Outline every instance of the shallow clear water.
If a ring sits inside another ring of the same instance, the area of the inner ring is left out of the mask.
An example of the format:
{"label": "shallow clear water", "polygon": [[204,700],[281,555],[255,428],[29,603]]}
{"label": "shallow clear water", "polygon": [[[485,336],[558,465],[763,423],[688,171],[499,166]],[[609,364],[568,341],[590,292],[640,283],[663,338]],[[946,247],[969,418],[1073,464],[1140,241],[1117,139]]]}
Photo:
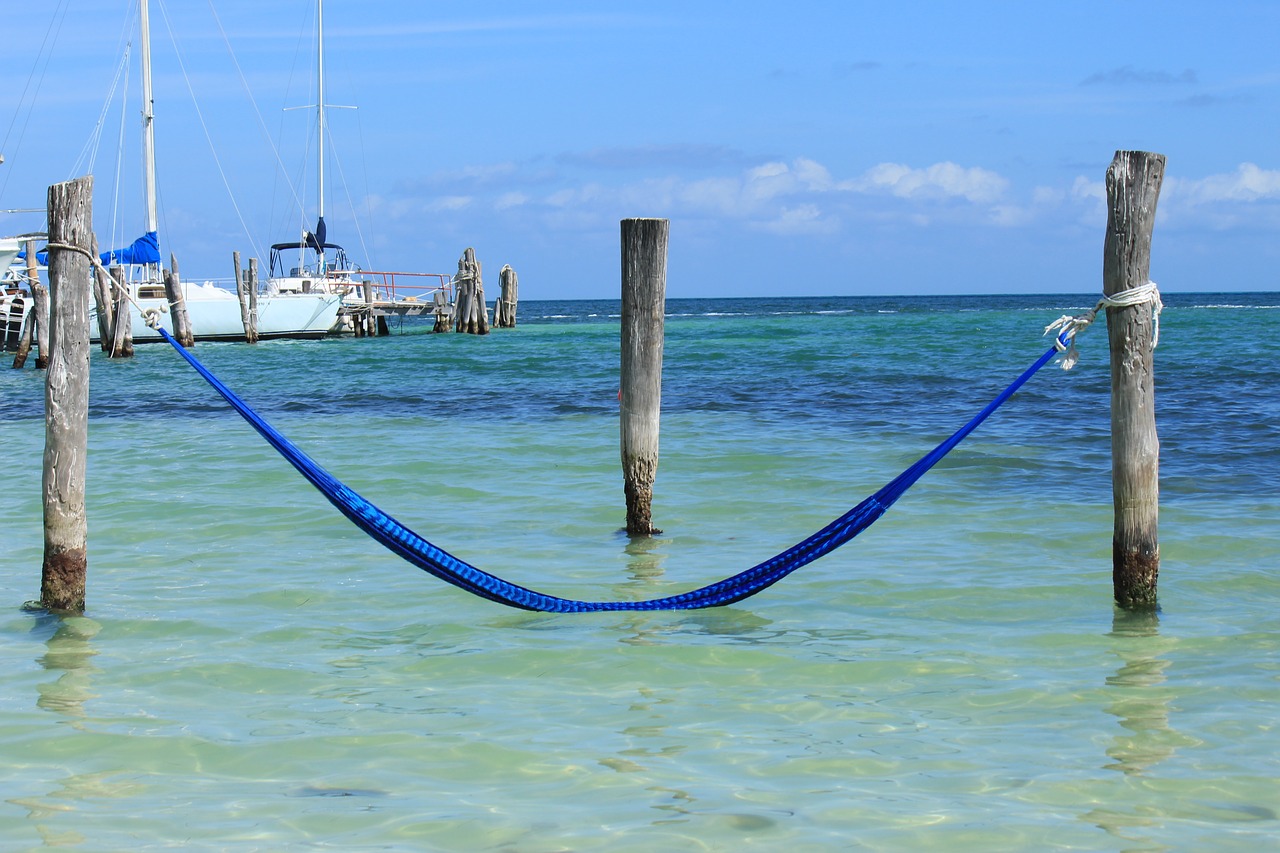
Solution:
{"label": "shallow clear water", "polygon": [[[1279,295],[1167,295],[1156,365],[1162,484],[1160,614],[1127,616],[1111,606],[1107,343],[1102,323],[1081,337],[1082,363],[1070,373],[1049,367],[855,542],[735,606],[698,612],[546,615],[509,610],[444,585],[384,552],[339,516],[164,346],[143,347],[131,363],[93,359],[89,489],[90,565],[88,614],[61,620],[21,609],[39,591],[42,379],[34,370],[0,370],[0,441],[5,449],[0,624],[0,848],[292,850],[1111,850],[1262,849],[1280,838],[1280,769],[1275,710],[1280,699]],[[582,598],[655,597],[715,581],[795,543],[879,487],[969,417],[1046,348],[1042,327],[1090,300],[1086,296],[672,301],[668,305],[662,449],[654,512],[662,537],[626,539],[617,446],[617,302],[522,303],[520,328],[477,338],[404,327],[385,339],[197,346],[196,355],[322,465],[417,532],[489,571],[542,591]]]}

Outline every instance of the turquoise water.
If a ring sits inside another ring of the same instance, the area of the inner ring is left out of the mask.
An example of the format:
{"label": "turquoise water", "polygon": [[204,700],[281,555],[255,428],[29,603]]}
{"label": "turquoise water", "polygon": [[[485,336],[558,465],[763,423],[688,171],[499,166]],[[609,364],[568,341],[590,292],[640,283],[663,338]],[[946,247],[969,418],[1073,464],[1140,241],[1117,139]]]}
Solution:
{"label": "turquoise water", "polygon": [[[1111,606],[1107,343],[1102,323],[1082,336],[1082,363],[1070,373],[1049,367],[857,540],[757,596],[729,607],[698,612],[548,615],[509,610],[446,586],[382,551],[340,517],[165,347],[144,346],[130,363],[93,359],[89,475],[90,572],[87,615],[60,620],[22,609],[39,591],[42,376],[0,369],[0,441],[5,449],[0,627],[0,849],[656,851],[995,850],[1259,850],[1280,841],[1280,611],[1279,294],[1170,294],[1156,355],[1162,486],[1160,613],[1128,616]],[[1089,305],[1089,296],[673,300],[668,305],[662,450],[653,514],[664,535],[630,542],[624,535],[617,430],[617,302],[523,302],[520,328],[479,338],[402,327],[389,339],[199,345],[195,354],[316,460],[408,526],[477,565],[538,590],[580,598],[656,597],[717,580],[792,545],[881,486],[968,418],[1045,349],[1043,326]]]}

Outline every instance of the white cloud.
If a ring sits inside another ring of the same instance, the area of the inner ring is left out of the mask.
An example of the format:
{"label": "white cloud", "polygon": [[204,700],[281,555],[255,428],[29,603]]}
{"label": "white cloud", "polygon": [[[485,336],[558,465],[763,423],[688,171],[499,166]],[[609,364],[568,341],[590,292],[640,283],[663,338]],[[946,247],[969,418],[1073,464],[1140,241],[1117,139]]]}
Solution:
{"label": "white cloud", "polygon": [[1070,192],[1071,197],[1075,199],[1092,199],[1105,202],[1106,198],[1105,182],[1088,179],[1082,176],[1078,176],[1073,183]]}
{"label": "white cloud", "polygon": [[1280,199],[1280,170],[1266,170],[1252,163],[1241,163],[1235,172],[1208,176],[1197,180],[1170,178],[1166,180],[1165,189],[1171,200],[1188,204],[1203,204],[1223,202],[1251,202]]}
{"label": "white cloud", "polygon": [[1008,186],[1008,181],[997,173],[978,167],[963,167],[951,162],[941,162],[919,170],[899,163],[881,163],[866,171],[861,177],[845,183],[841,187],[860,192],[887,191],[897,197],[908,199],[961,198],[976,204],[995,202],[1003,196]]}
{"label": "white cloud", "polygon": [[434,212],[451,211],[455,211],[467,208],[472,204],[473,199],[468,196],[443,196],[430,201],[427,205],[427,209]]}
{"label": "white cloud", "polygon": [[528,203],[529,198],[526,194],[519,192],[509,192],[501,194],[494,203],[494,207],[499,210],[504,210],[522,206]]}
{"label": "white cloud", "polygon": [[838,224],[835,220],[824,216],[818,206],[813,204],[804,204],[794,207],[783,207],[774,219],[758,224],[760,229],[781,235],[819,234],[833,234],[838,228]]}
{"label": "white cloud", "polygon": [[[710,227],[735,228],[780,235],[829,235],[843,232],[854,222],[881,228],[976,228],[1025,229],[1042,223],[1099,228],[1106,218],[1106,189],[1103,180],[1082,175],[1060,185],[1042,184],[1015,189],[1010,180],[992,169],[944,161],[922,166],[882,161],[850,179],[834,174],[824,163],[799,156],[789,160],[766,160],[732,173],[686,177],[684,170],[657,169],[642,179],[613,182],[597,179],[574,182],[572,173],[562,173],[543,191],[530,187],[548,183],[535,164],[468,167],[457,172],[489,186],[471,186],[467,192],[429,192],[422,183],[401,197],[372,199],[375,206],[393,216],[407,219],[425,214],[485,210],[521,217],[540,217],[547,227],[574,229],[596,228],[629,216],[657,216],[700,220]],[[1280,214],[1280,171],[1245,162],[1228,172],[1197,178],[1166,177],[1159,210],[1165,227],[1226,229],[1274,221]]]}

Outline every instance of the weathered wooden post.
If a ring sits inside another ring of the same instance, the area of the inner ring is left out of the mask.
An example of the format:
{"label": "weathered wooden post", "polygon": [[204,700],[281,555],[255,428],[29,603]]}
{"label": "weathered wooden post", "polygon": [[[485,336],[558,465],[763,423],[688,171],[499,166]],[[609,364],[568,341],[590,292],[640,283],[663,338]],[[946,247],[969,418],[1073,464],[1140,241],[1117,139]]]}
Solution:
{"label": "weathered wooden post", "polygon": [[[1113,550],[1113,585],[1116,602],[1124,608],[1155,608],[1159,567],[1158,522],[1158,478],[1159,444],[1156,429],[1153,372],[1153,312],[1147,299],[1135,305],[1107,307],[1108,336],[1110,345],[1112,457],[1114,517]],[[1103,295],[1109,298],[1149,284],[1151,239],[1166,160],[1163,155],[1136,151],[1118,151],[1107,172],[1108,222],[1104,246]]]}
{"label": "weathered wooden post", "polygon": [[184,298],[181,284],[176,256],[171,253],[170,262],[170,269],[163,273],[163,282],[167,300],[169,304],[174,337],[184,348],[190,348],[194,346],[194,336]]}
{"label": "weathered wooden post", "polygon": [[43,284],[33,283],[31,290],[33,299],[32,314],[35,321],[35,327],[34,331],[37,349],[37,356],[35,364],[36,369],[47,369],[52,348],[51,337],[51,297],[49,289]]}
{"label": "weathered wooden post", "polygon": [[652,491],[659,459],[659,426],[664,329],[666,273],[669,221],[665,219],[637,218],[621,220],[621,266],[622,270],[620,427],[622,463],[627,510],[626,531],[632,535],[648,535],[662,532],[653,526],[651,513]]}
{"label": "weathered wooden post", "polygon": [[434,318],[433,333],[444,333],[449,331],[452,323],[452,308],[444,291],[438,290],[433,293],[433,306]]}
{"label": "weathered wooden post", "polygon": [[373,287],[372,282],[367,281],[363,283],[363,297],[365,309],[365,313],[363,318],[364,332],[366,336],[374,337],[377,333],[377,326],[374,316],[373,301]]}
{"label": "weathered wooden post", "polygon": [[131,311],[123,266],[113,266],[109,271],[115,283],[114,289],[113,320],[114,324],[111,347],[108,354],[112,358],[129,358],[134,356]]}
{"label": "weathered wooden post", "polygon": [[256,343],[260,340],[259,329],[258,298],[259,285],[258,268],[258,258],[250,257],[248,264],[246,283],[246,292],[251,331],[251,335],[247,336],[247,342]]}
{"label": "weathered wooden post", "polygon": [[43,484],[44,551],[40,602],[47,610],[61,612],[84,612],[87,565],[87,524],[85,512],[85,486],[87,446],[90,333],[89,314],[92,176],[88,176],[48,188],[49,272],[52,301],[52,351],[46,375],[46,442],[43,460]]}
{"label": "weathered wooden post", "polygon": [[[22,329],[17,351],[12,365],[14,369],[21,369],[28,359],[33,339],[37,334],[36,329],[41,313],[35,308],[43,301],[47,307],[48,299],[47,291],[39,281],[38,272],[38,262],[36,256],[36,244],[33,239],[25,242],[25,249],[28,287],[32,304]],[[48,351],[46,346],[39,349],[37,356],[37,368],[43,368],[47,366]],[[46,325],[48,316],[46,307],[44,314]]]}
{"label": "weathered wooden post", "polygon": [[29,356],[33,338],[35,321],[35,313],[32,309],[27,314],[26,318],[22,325],[20,330],[12,366],[13,370],[23,368]]}
{"label": "weathered wooden post", "polygon": [[[94,272],[94,300],[97,311],[97,322],[99,334],[99,346],[103,352],[110,353],[112,344],[114,325],[114,286],[111,277],[101,263],[92,264]],[[98,253],[96,235],[93,242],[93,251],[96,257]]]}
{"label": "weathered wooden post", "polygon": [[455,331],[481,335],[489,334],[489,321],[483,287],[480,262],[476,259],[474,249],[468,247],[459,261],[458,272],[454,280],[456,288]]}
{"label": "weathered wooden post", "polygon": [[493,326],[501,328],[514,328],[516,324],[516,314],[518,295],[518,282],[516,274],[510,265],[504,265],[500,273],[500,294],[494,310]]}
{"label": "weathered wooden post", "polygon": [[241,324],[244,328],[244,340],[248,343],[257,343],[257,329],[253,327],[253,319],[250,301],[248,297],[248,283],[244,275],[244,270],[239,262],[239,252],[232,251],[232,260],[236,268],[236,297],[241,305]]}

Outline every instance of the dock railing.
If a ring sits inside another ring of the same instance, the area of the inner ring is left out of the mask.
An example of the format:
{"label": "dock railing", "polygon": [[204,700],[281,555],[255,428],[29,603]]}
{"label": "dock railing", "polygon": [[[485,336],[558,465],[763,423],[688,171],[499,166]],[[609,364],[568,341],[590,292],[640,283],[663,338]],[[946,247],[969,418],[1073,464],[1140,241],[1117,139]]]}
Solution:
{"label": "dock railing", "polygon": [[374,288],[374,301],[380,308],[382,303],[421,303],[431,305],[437,292],[443,293],[448,303],[453,304],[452,276],[445,274],[409,272],[375,271],[362,270],[357,274],[359,278],[357,283],[372,283]]}

